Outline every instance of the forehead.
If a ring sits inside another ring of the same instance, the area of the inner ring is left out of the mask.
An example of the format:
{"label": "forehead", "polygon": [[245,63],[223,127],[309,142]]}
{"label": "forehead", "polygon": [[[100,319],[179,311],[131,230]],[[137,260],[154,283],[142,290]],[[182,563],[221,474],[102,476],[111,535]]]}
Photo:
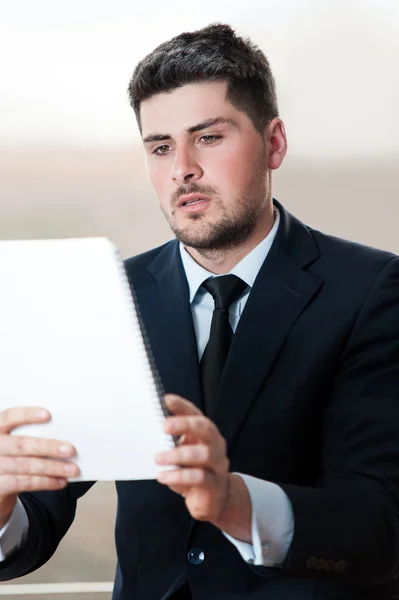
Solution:
{"label": "forehead", "polygon": [[173,135],[185,130],[194,125],[216,115],[221,117],[232,118],[239,121],[240,112],[226,99],[227,85],[224,81],[204,83],[187,84],[170,92],[157,94],[142,102],[140,108],[141,129],[143,138],[154,132],[161,133],[169,132]]}

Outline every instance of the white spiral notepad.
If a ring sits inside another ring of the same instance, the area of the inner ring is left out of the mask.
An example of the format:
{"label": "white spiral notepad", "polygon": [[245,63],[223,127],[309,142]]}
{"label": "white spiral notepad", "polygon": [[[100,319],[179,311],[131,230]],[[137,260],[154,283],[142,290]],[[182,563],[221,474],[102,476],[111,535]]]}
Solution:
{"label": "white spiral notepad", "polygon": [[163,432],[164,411],[161,388],[134,298],[121,260],[115,247],[106,238],[0,241],[0,362],[1,366],[0,389],[0,410],[15,406],[43,406],[52,413],[52,422],[41,425],[30,425],[15,429],[13,434],[67,440],[77,448],[81,475],[76,480],[108,480],[153,479],[160,468],[154,461],[154,453],[173,447],[173,439]]}

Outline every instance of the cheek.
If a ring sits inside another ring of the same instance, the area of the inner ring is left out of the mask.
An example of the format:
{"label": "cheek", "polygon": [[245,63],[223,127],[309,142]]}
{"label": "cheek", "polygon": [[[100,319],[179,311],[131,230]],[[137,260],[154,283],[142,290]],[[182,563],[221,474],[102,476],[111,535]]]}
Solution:
{"label": "cheek", "polygon": [[151,185],[160,201],[164,201],[165,197],[170,196],[171,192],[171,186],[166,165],[162,164],[152,165],[147,163],[147,175]]}
{"label": "cheek", "polygon": [[218,157],[218,161],[213,161],[210,165],[211,175],[217,187],[221,189],[238,191],[245,188],[251,176],[251,171],[250,162],[242,155],[233,154],[232,156]]}

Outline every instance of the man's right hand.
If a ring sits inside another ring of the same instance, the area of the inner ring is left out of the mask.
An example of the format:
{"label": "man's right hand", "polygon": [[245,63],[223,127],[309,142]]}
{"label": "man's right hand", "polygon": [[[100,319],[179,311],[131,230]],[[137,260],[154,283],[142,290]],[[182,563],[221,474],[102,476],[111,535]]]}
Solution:
{"label": "man's right hand", "polygon": [[30,424],[48,422],[51,418],[50,412],[40,407],[21,407],[0,411],[0,529],[7,523],[15,507],[19,493],[29,491],[39,491],[58,490],[66,487],[69,477],[75,477],[80,473],[77,465],[66,460],[76,455],[76,450],[71,444],[55,440],[36,438],[28,436],[21,437],[9,435],[11,431],[19,426]]}

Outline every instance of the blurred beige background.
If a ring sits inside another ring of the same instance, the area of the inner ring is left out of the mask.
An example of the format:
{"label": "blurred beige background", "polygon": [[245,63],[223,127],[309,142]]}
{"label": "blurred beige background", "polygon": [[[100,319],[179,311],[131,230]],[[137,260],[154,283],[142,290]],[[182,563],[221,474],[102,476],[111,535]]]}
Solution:
{"label": "blurred beige background", "polygon": [[[67,3],[15,1],[1,6],[0,33],[0,197],[0,239],[106,235],[116,243],[125,257],[164,242],[171,237],[147,180],[139,137],[126,94],[127,83],[137,61],[159,43],[183,30],[194,29],[214,21],[226,21],[258,43],[270,59],[277,81],[281,115],[286,124],[290,148],[285,164],[275,175],[274,196],[310,226],[341,236],[399,253],[399,116],[399,3],[395,0],[247,0],[244,15],[241,4],[233,7],[231,2],[204,0],[199,4],[154,2],[136,9],[129,0],[71,0]],[[0,594],[7,598],[44,598],[76,600],[100,600],[109,597],[115,566],[113,531],[115,515],[114,485],[99,482],[80,502],[76,520],[53,559],[39,571],[17,581],[0,585]],[[60,594],[31,584],[66,584],[80,582],[93,584]]]}

